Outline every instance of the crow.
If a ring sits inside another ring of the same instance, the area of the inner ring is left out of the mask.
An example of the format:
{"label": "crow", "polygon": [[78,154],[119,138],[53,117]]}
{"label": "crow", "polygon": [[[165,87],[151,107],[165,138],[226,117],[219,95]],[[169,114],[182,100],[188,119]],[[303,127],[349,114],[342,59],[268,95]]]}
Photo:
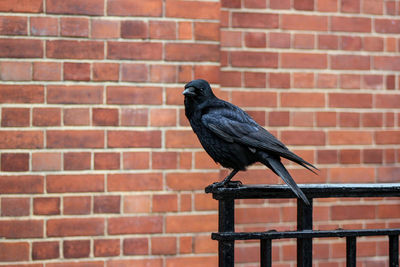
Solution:
{"label": "crow", "polygon": [[280,176],[291,189],[297,197],[302,199],[305,204],[309,205],[309,201],[281,162],[281,157],[288,159],[302,166],[315,173],[312,169],[318,170],[317,168],[292,152],[281,142],[265,129],[255,122],[247,113],[237,106],[216,97],[207,81],[202,79],[197,79],[186,84],[183,92],[185,109],[185,114],[189,121],[192,128],[204,149],[215,162],[220,164],[226,168],[232,169],[231,173],[221,182],[214,183],[213,186],[218,187],[227,186],[232,178],[240,171],[245,171],[246,167],[254,163],[259,162],[271,169],[276,175]]}

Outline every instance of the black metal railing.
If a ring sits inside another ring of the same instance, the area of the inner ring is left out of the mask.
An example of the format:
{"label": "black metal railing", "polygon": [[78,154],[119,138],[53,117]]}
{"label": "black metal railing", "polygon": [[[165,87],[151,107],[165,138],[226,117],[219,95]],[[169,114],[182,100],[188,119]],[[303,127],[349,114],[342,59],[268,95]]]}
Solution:
{"label": "black metal railing", "polygon": [[299,186],[305,194],[310,202],[310,205],[306,205],[302,200],[297,200],[297,231],[287,231],[279,232],[274,230],[265,232],[235,232],[234,218],[235,210],[235,199],[265,199],[288,198],[295,198],[290,188],[284,185],[243,186],[235,187],[214,187],[210,186],[206,188],[206,193],[212,193],[214,199],[218,200],[219,204],[219,223],[218,233],[213,233],[211,238],[218,241],[219,267],[234,267],[234,249],[236,240],[260,240],[260,267],[272,266],[272,240],[277,239],[282,239],[293,238],[297,239],[297,267],[312,267],[312,246],[313,238],[336,237],[346,238],[346,267],[356,267],[356,261],[357,237],[368,236],[388,236],[389,248],[389,267],[399,267],[399,239],[400,229],[373,229],[317,231],[313,231],[313,198],[320,198],[343,197],[400,197],[400,184],[309,184]]}

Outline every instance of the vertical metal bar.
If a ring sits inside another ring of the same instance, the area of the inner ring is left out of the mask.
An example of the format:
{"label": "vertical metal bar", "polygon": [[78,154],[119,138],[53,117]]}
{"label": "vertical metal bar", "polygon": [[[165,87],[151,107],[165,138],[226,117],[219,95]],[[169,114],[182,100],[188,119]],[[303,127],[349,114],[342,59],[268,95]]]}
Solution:
{"label": "vertical metal bar", "polygon": [[[309,199],[310,205],[305,204],[301,199],[297,199],[297,230],[312,230],[313,226],[313,203],[312,199]],[[312,267],[312,238],[297,238],[297,267]]]}
{"label": "vertical metal bar", "polygon": [[399,236],[397,235],[389,235],[389,266],[392,267],[399,267]]}
{"label": "vertical metal bar", "polygon": [[271,239],[261,239],[260,242],[260,267],[271,267],[272,265],[272,244]]}
{"label": "vertical metal bar", "polygon": [[346,267],[356,267],[356,237],[354,236],[350,236],[352,237],[346,237]]}
{"label": "vertical metal bar", "polygon": [[[234,232],[234,199],[220,199],[219,202],[219,232]],[[219,257],[219,267],[234,267],[234,240],[232,241],[218,241]]]}

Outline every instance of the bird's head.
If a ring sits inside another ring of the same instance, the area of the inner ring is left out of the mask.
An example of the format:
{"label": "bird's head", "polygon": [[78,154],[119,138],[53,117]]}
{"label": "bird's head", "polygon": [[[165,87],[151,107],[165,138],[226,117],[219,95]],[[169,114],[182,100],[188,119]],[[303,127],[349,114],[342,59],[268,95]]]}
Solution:
{"label": "bird's head", "polygon": [[185,99],[188,98],[195,100],[195,102],[201,102],[205,100],[210,98],[215,97],[210,86],[208,82],[202,79],[198,79],[190,82],[185,85],[185,89],[183,92],[184,97],[185,95]]}

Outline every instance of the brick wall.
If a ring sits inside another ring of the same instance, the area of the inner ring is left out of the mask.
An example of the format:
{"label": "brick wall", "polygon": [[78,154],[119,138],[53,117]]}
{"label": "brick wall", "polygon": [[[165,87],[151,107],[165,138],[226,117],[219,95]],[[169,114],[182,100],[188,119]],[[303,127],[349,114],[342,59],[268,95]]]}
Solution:
{"label": "brick wall", "polygon": [[[297,153],[322,170],[317,176],[288,162],[288,167],[298,183],[396,182],[400,180],[400,58],[399,54],[400,6],[399,1],[367,0],[223,0],[219,1],[133,0],[0,0],[0,92],[1,114],[0,145],[1,153],[0,194],[0,265],[57,267],[64,266],[217,266],[216,243],[210,239],[210,232],[217,230],[216,202],[202,192],[205,186],[227,174],[212,162],[201,148],[184,117],[182,90],[184,83],[195,78],[204,78],[210,81],[219,96],[243,107],[258,121],[287,144]],[[399,199],[318,199],[315,204],[315,229],[400,227]],[[237,203],[238,231],[278,229],[295,229],[295,202],[290,200],[248,200]],[[321,239],[314,244],[316,266],[344,266],[345,240]],[[387,244],[383,238],[360,238],[358,245],[360,266],[384,266]],[[295,266],[295,243],[287,239],[273,244],[273,259],[277,266]],[[237,266],[257,266],[258,243],[237,242]],[[262,166],[258,165],[239,175],[244,183],[280,183],[279,179]]]}

